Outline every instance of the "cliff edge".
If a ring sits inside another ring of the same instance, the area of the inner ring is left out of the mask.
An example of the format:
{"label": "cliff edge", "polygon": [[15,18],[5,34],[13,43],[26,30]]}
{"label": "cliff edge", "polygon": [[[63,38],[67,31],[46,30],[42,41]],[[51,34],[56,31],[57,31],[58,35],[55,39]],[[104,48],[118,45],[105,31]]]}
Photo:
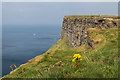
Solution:
{"label": "cliff edge", "polygon": [[[19,67],[12,71],[7,75],[2,78],[2,80],[6,80],[12,78],[20,78],[24,79],[29,78],[35,78],[39,79],[50,78],[95,78],[118,78],[118,39],[119,41],[118,34],[118,29],[119,25],[118,21],[120,21],[120,18],[119,20],[118,16],[98,15],[72,15],[70,16],[65,16],[63,20],[63,24],[59,41],[54,45],[46,52],[42,55],[37,56],[26,63],[19,66]],[[81,61],[78,69],[75,69],[75,65],[72,61],[74,53],[75,54],[80,54],[82,59],[82,61]]]}
{"label": "cliff edge", "polygon": [[95,16],[91,16],[85,15],[87,16],[83,15],[85,16],[80,15],[82,16],[65,16],[63,20],[63,24],[61,34],[60,39],[66,39],[68,42],[69,47],[77,47],[82,45],[88,43],[89,47],[90,46],[91,48],[92,46],[93,45],[87,42],[89,42],[89,40],[87,30],[88,28],[103,29],[117,28],[119,24],[118,25],[118,20],[117,16],[112,16],[114,17],[110,16],[104,16],[106,15],[102,16],[104,15],[99,16],[101,15]]}

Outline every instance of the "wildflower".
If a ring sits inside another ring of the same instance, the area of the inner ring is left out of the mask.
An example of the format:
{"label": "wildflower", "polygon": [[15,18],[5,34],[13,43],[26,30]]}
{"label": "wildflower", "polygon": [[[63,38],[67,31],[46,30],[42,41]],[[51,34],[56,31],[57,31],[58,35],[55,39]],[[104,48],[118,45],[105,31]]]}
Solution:
{"label": "wildflower", "polygon": [[74,54],[73,58],[75,58],[71,61],[73,62],[77,61],[82,60],[81,55],[79,54]]}
{"label": "wildflower", "polygon": [[64,63],[62,63],[61,66],[64,67]]}
{"label": "wildflower", "polygon": [[72,57],[76,58],[77,56],[78,59],[82,57],[81,56],[80,54],[74,54],[74,56]]}
{"label": "wildflower", "polygon": [[82,59],[80,54],[74,54],[72,62],[75,62],[75,66],[74,69],[79,69],[80,62]]}
{"label": "wildflower", "polygon": [[76,59],[75,57],[72,61],[73,62],[75,62],[75,58]]}

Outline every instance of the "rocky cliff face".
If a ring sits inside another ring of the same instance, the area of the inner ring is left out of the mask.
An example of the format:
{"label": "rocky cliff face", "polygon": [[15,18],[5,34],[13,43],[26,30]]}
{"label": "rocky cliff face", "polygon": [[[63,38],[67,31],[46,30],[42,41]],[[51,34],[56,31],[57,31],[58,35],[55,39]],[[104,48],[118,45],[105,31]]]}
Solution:
{"label": "rocky cliff face", "polygon": [[88,42],[89,40],[89,38],[87,34],[88,34],[87,31],[88,28],[90,28],[103,29],[116,28],[118,27],[118,19],[117,17],[113,17],[97,16],[65,16],[63,20],[63,25],[62,27],[60,39],[66,39],[69,47],[77,47],[87,43],[88,45],[92,47],[92,46],[93,45]]}

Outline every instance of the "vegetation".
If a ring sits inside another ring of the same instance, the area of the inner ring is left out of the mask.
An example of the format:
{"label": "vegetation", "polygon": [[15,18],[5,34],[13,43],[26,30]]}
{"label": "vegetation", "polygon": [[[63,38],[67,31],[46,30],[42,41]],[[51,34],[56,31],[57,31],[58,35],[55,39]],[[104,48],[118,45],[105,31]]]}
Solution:
{"label": "vegetation", "polygon": [[119,18],[120,16],[118,15],[71,15],[67,16],[64,17],[95,17],[108,18]]}
{"label": "vegetation", "polygon": [[[61,40],[61,39],[52,47],[45,53],[42,55],[36,57],[31,60],[30,59],[28,63],[22,65],[18,68],[13,71],[9,74],[3,77],[4,78],[118,78],[118,39],[119,41],[118,34],[118,29],[105,29],[101,30],[97,29],[88,29],[88,35],[90,38],[92,43],[93,42],[94,42],[94,46],[93,48],[89,48],[86,44],[79,47],[72,48],[68,48],[67,45],[66,40]],[[74,54],[80,54],[80,58],[82,58],[82,60],[80,60],[79,68],[75,68],[74,62],[72,62]]]}

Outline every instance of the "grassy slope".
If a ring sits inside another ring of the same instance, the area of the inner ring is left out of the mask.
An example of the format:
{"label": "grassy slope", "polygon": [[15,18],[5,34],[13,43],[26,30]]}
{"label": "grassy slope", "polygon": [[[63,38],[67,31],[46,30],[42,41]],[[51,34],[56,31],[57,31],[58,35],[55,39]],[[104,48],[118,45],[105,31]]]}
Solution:
{"label": "grassy slope", "polygon": [[[60,40],[44,54],[36,57],[28,62],[28,63],[22,65],[18,68],[13,71],[9,74],[3,77],[6,78],[45,78],[74,78],[78,77],[83,78],[102,78],[100,77],[109,78],[117,78],[118,76],[118,29],[99,30],[93,29],[89,29],[88,32],[89,38],[90,36],[91,41],[95,43],[93,49],[89,48],[85,45],[79,46],[81,47],[71,48],[67,48],[67,45],[65,40]],[[82,59],[83,59],[80,64],[80,69],[76,70],[74,68],[74,64],[72,61],[73,57],[72,56],[76,53],[82,55]],[[64,66],[54,67],[53,68],[49,66],[55,65],[54,64],[59,61],[63,61],[61,62],[65,63]],[[108,70],[110,69],[111,71]]]}

